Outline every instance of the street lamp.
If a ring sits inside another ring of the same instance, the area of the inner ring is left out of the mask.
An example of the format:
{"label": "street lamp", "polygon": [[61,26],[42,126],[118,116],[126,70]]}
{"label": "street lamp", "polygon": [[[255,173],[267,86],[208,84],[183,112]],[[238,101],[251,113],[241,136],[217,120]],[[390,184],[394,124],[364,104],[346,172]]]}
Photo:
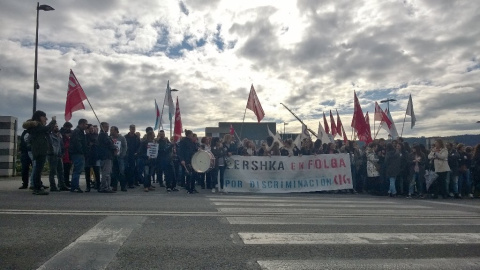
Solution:
{"label": "street lamp", "polygon": [[37,91],[40,87],[38,83],[37,76],[38,53],[38,39],[39,19],[39,11],[41,10],[46,11],[50,11],[54,10],[54,8],[48,5],[40,5],[37,1],[37,9],[36,26],[36,30],[35,51],[35,55],[34,76],[34,84],[33,109],[33,113],[35,113],[36,109]]}
{"label": "street lamp", "polygon": [[283,123],[284,127],[283,138],[284,141],[285,139],[285,125],[288,125],[288,123],[286,122]]}
{"label": "street lamp", "polygon": [[[170,120],[170,139],[172,136],[172,118],[168,119]],[[170,89],[170,92],[176,92],[180,90],[177,89]],[[173,102],[173,97],[172,100]]]}
{"label": "street lamp", "polygon": [[390,102],[394,102],[398,100],[395,99],[388,99],[384,100],[381,100],[380,103],[387,103],[387,107],[389,112],[390,112],[389,105]]}

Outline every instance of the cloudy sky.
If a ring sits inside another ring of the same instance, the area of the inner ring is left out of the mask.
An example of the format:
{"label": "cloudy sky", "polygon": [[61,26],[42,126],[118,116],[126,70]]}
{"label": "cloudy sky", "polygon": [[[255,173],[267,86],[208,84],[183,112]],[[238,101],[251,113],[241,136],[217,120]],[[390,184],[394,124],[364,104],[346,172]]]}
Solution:
{"label": "cloudy sky", "polygon": [[[288,122],[285,132],[300,133],[301,125],[280,103],[286,104],[312,129],[316,131],[323,112],[337,109],[349,135],[353,109],[353,92],[357,92],[364,112],[373,113],[375,101],[390,98],[398,99],[389,106],[400,133],[409,95],[412,94],[417,124],[410,130],[410,116],[406,119],[404,136],[429,136],[465,134],[478,134],[480,99],[480,1],[422,0],[357,1],[343,0],[321,1],[308,0],[286,1],[271,0],[249,1],[198,0],[166,1],[85,0],[49,0],[39,3],[51,5],[56,11],[40,11],[38,78],[39,85],[37,108],[57,117],[63,123],[69,69],[73,70],[101,121],[106,121],[126,132],[129,124],[134,123],[142,130],[155,124],[154,99],[159,103],[163,102],[168,79],[172,88],[179,89],[172,97],[179,99],[184,128],[192,129],[202,137],[205,127],[217,126],[219,122],[242,122],[250,86],[252,82],[266,114],[264,121],[278,122],[277,129],[283,131],[283,122]],[[13,115],[23,121],[30,117],[32,111],[36,7],[37,1],[1,0],[0,13],[0,115]],[[80,118],[96,121],[86,101],[87,110],[75,112],[71,121],[75,123]],[[248,110],[244,121],[256,121],[255,115]],[[381,130],[379,137],[386,137],[386,132]]]}

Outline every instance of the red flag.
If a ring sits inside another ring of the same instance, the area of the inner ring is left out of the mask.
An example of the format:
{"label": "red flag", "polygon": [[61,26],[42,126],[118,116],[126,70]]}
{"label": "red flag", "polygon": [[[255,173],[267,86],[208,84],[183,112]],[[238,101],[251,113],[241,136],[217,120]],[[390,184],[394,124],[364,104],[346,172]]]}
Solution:
{"label": "red flag", "polygon": [[229,131],[230,135],[234,135],[235,132],[233,127],[231,123],[230,128],[230,133]]}
{"label": "red flag", "polygon": [[181,117],[178,98],[177,96],[176,105],[175,117],[174,128],[174,142],[176,142],[181,139],[182,134],[182,130],[183,130]]}
{"label": "red flag", "polygon": [[375,102],[375,112],[374,121],[378,121],[385,122],[387,125],[388,129],[390,129],[392,124],[392,122],[389,118],[388,116],[381,108],[378,104],[379,103]]}
{"label": "red flag", "polygon": [[338,112],[338,110],[336,110],[337,116],[337,121],[336,125],[337,129],[337,132],[339,136],[342,136],[343,126],[343,125],[340,119]]}
{"label": "red flag", "polygon": [[252,83],[251,87],[247,103],[246,108],[252,110],[255,114],[257,117],[258,122],[259,122],[264,118],[265,114],[259,100],[257,96],[254,88]]}
{"label": "red flag", "polygon": [[337,134],[337,128],[335,124],[335,123],[331,110],[330,111],[330,115],[331,129],[332,135],[335,139],[335,137]]}
{"label": "red flag", "polygon": [[79,110],[84,109],[83,101],[87,99],[86,95],[80,84],[76,78],[72,70],[70,71],[67,96],[66,100],[65,113],[65,120],[68,121],[72,118],[72,113]]}
{"label": "red flag", "polygon": [[323,116],[324,122],[325,132],[328,134],[330,134],[330,129],[326,119],[325,113],[323,111]]}
{"label": "red flag", "polygon": [[368,127],[366,122],[358,99],[356,95],[356,92],[354,90],[354,113],[351,126],[356,130],[358,139],[367,143],[367,144],[371,142],[372,140],[370,132],[368,131]]}

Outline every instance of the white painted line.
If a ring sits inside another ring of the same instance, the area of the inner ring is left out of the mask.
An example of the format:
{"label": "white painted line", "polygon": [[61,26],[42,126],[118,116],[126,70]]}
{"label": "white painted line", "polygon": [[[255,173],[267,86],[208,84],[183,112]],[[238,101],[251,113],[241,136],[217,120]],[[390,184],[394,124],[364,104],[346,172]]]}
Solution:
{"label": "white painted line", "polygon": [[356,204],[360,203],[365,204],[397,204],[399,203],[394,201],[368,200],[334,200],[330,199],[326,200],[319,200],[291,199],[232,199],[223,197],[218,199],[214,198],[209,198],[210,201],[217,202],[265,202],[288,203],[328,203],[333,204],[331,203],[338,204]]}
{"label": "white painted line", "polygon": [[449,216],[472,215],[472,213],[449,210],[442,210],[430,209],[426,210],[422,209],[377,209],[373,211],[370,209],[348,209],[344,208],[340,209],[321,209],[311,208],[307,209],[303,208],[246,208],[231,207],[233,208],[218,208],[219,212],[230,214],[234,213],[238,214],[243,213],[257,214],[262,213],[281,213],[314,214],[320,215],[323,214],[327,215],[334,214],[340,214],[345,215],[349,214],[382,215],[398,215],[421,216],[427,217],[432,215],[437,216]]}
{"label": "white painted line", "polygon": [[368,259],[364,260],[360,259],[350,260],[335,259],[325,260],[283,260],[257,261],[262,270],[295,270],[340,269],[371,269],[375,270],[384,269],[427,269],[431,270],[442,269],[467,269],[465,270],[474,269],[480,269],[480,258],[433,258],[429,259]]}
{"label": "white painted line", "polygon": [[105,269],[114,258],[117,252],[134,229],[139,228],[146,218],[144,217],[110,216],[103,220],[91,229],[81,236],[68,246],[44,263],[39,269]]}
{"label": "white painted line", "polygon": [[480,206],[469,205],[467,204],[456,203],[444,202],[438,201],[424,200],[424,202],[429,203],[436,204],[447,205],[463,207],[469,208],[480,209]]}
{"label": "white painted line", "polygon": [[303,224],[308,225],[321,225],[344,226],[383,226],[387,225],[400,226],[480,226],[479,218],[471,219],[460,219],[456,218],[453,220],[446,218],[438,219],[422,218],[405,220],[404,218],[396,219],[371,219],[370,217],[362,219],[360,218],[330,218],[326,219],[322,216],[317,218],[299,217],[294,218],[288,217],[270,217],[267,216],[263,217],[226,217],[227,221],[232,225],[299,225]]}
{"label": "white painted line", "polygon": [[311,207],[334,208],[356,208],[360,209],[365,208],[383,208],[406,209],[431,209],[432,207],[423,206],[415,205],[396,205],[374,204],[364,204],[360,203],[354,204],[346,204],[324,203],[317,203],[313,202],[308,204],[304,203],[299,204],[297,203],[278,203],[256,202],[258,203],[252,202],[213,202],[214,205],[219,206],[235,206],[242,207],[240,206],[249,207]]}
{"label": "white painted line", "polygon": [[393,245],[397,244],[408,245],[421,245],[444,244],[480,244],[480,233],[239,233],[240,237],[246,245],[339,245]]}

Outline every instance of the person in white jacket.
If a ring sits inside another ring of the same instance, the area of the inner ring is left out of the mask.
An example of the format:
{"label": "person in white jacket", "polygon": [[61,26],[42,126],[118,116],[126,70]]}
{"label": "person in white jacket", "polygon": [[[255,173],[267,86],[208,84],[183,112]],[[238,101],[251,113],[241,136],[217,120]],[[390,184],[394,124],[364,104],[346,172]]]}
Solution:
{"label": "person in white jacket", "polygon": [[431,186],[430,189],[434,199],[438,198],[439,193],[444,198],[448,198],[448,193],[446,189],[446,180],[447,174],[450,170],[448,163],[448,151],[441,139],[436,139],[434,146],[428,156],[429,160],[433,160],[435,172],[438,176],[438,177]]}

